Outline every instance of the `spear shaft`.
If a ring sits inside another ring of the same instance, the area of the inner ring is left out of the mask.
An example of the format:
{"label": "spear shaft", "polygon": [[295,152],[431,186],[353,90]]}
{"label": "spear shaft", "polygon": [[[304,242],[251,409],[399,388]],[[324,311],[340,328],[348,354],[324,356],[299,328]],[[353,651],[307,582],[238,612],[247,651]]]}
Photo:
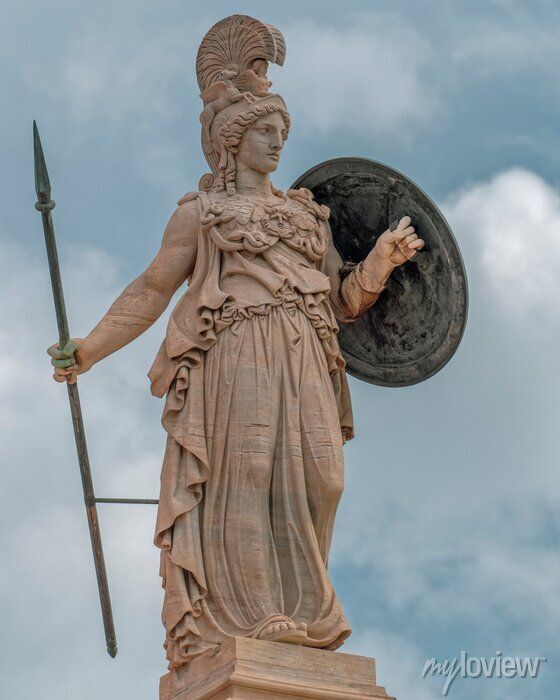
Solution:
{"label": "spear shaft", "polygon": [[[107,649],[110,656],[114,658],[118,652],[106,569],[102,545],[93,484],[77,384],[67,384],[67,388],[80,471],[94,562],[102,613]],[[34,144],[35,183],[38,200],[34,207],[41,213],[53,295],[59,334],[59,348],[64,348],[70,338],[52,216],[55,203],[51,198],[51,189],[43,151],[37,127],[33,121]]]}

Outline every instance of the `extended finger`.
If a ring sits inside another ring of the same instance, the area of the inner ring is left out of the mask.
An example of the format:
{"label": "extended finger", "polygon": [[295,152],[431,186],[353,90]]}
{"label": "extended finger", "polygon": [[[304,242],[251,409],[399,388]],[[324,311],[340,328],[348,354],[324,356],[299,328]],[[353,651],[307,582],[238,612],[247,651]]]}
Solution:
{"label": "extended finger", "polygon": [[424,241],[421,239],[416,239],[407,245],[399,248],[400,251],[406,258],[409,261],[413,260],[416,255],[424,246]]}
{"label": "extended finger", "polygon": [[419,239],[414,241],[405,248],[401,250],[402,254],[410,261],[414,258],[424,245],[424,242]]}
{"label": "extended finger", "polygon": [[424,247],[425,243],[425,241],[421,239],[416,239],[409,243],[407,247],[412,249],[419,250]]}
{"label": "extended finger", "polygon": [[401,240],[398,244],[399,248],[401,248],[405,247],[411,243],[416,240],[418,240],[418,237],[416,233],[412,233]]}
{"label": "extended finger", "polygon": [[384,234],[386,242],[397,243],[413,233],[415,233],[415,229],[412,227],[408,227],[404,230],[400,230],[398,229],[394,231],[389,232]]}
{"label": "extended finger", "polygon": [[407,216],[405,216],[400,219],[397,229],[398,230],[402,230],[406,229],[410,225],[412,221],[411,217]]}

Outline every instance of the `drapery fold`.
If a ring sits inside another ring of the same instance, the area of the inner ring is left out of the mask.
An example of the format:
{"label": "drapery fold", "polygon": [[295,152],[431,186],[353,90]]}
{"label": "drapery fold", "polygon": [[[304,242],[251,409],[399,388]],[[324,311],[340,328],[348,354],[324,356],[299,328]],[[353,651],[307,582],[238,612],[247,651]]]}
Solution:
{"label": "drapery fold", "polygon": [[343,487],[342,433],[352,435],[351,404],[336,335],[338,327],[328,300],[331,285],[323,267],[327,240],[320,208],[297,192],[265,231],[247,232],[242,222],[252,213],[241,208],[241,223],[204,194],[196,193],[200,224],[196,265],[187,290],[172,313],[165,340],[150,372],[153,394],[167,397],[162,422],[169,436],[162,472],[155,542],[161,549],[161,573],[165,590],[163,618],[167,633],[166,646],[170,668],[176,668],[232,635],[257,635],[267,617],[281,613],[308,625],[308,645],[335,649],[350,632],[325,569],[336,509]]}

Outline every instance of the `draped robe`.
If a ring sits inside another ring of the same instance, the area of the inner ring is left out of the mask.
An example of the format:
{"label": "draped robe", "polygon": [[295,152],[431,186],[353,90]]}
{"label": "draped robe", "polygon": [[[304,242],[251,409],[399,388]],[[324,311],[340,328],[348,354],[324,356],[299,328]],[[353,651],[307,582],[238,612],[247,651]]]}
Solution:
{"label": "draped robe", "polygon": [[353,436],[350,398],[337,338],[337,318],[350,321],[377,297],[364,293],[357,270],[341,282],[338,271],[342,263],[333,245],[327,223],[328,209],[315,203],[309,190],[290,190],[277,204],[265,204],[241,195],[192,193],[183,197],[182,206],[197,206],[198,228],[196,258],[192,262],[188,288],[171,315],[165,339],[150,372],[153,394],[167,397],[162,421],[168,436],[162,472],[155,542],[161,550],[161,574],[165,591],[163,610],[169,668],[176,669],[229,637],[238,635],[257,637],[274,615],[282,614],[307,625],[306,646],[336,649],[351,632],[326,570],[337,504],[343,491],[343,441]]}

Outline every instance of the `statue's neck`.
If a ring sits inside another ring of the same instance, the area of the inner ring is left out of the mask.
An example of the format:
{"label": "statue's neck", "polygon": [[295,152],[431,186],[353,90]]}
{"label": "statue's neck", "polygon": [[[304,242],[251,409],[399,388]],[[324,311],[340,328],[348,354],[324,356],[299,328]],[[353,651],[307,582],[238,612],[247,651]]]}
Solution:
{"label": "statue's neck", "polygon": [[236,190],[238,194],[249,196],[257,196],[261,197],[274,196],[269,176],[268,174],[259,172],[248,168],[239,162],[236,173]]}

